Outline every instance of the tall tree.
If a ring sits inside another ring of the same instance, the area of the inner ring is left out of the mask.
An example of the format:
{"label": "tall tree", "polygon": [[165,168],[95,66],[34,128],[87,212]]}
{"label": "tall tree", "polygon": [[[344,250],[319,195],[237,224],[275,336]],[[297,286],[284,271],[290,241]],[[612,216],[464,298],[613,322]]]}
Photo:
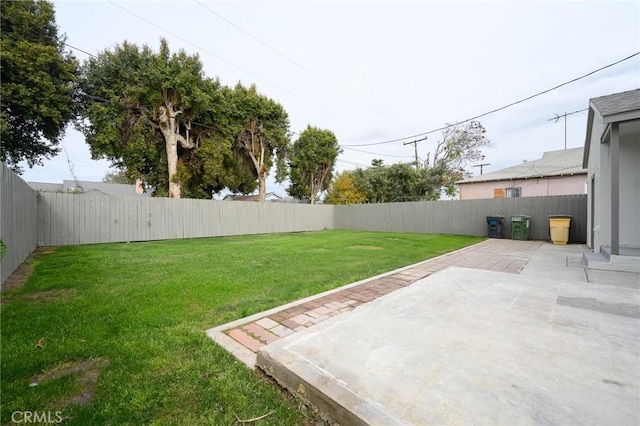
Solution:
{"label": "tall tree", "polygon": [[[286,158],[290,146],[288,114],[280,104],[258,93],[255,84],[247,88],[238,83],[233,90],[224,90],[227,98],[226,105],[225,118],[227,125],[227,132],[231,132],[235,139],[234,149],[239,175],[246,177],[247,166],[252,166],[251,170],[258,182],[258,201],[264,201],[266,192],[266,180],[275,160],[276,170],[275,180],[280,183],[287,177]],[[248,189],[250,185],[244,185]]]}
{"label": "tall tree", "polygon": [[336,137],[332,131],[313,127],[309,125],[294,143],[289,163],[291,184],[288,190],[289,194],[297,198],[309,198],[311,204],[314,204],[318,195],[327,189],[332,179],[336,160],[341,151]]}
{"label": "tall tree", "polygon": [[441,178],[442,187],[448,195],[454,195],[456,191],[455,182],[465,177],[468,173],[464,168],[469,163],[484,159],[482,152],[482,148],[491,146],[491,141],[485,136],[486,130],[479,121],[471,121],[456,125],[450,125],[443,130],[441,141],[438,142],[434,151],[428,155],[424,165],[442,173]]}
{"label": "tall tree", "polygon": [[344,205],[365,203],[367,198],[363,191],[356,186],[354,172],[348,170],[338,174],[331,184],[327,192],[325,203],[330,204]]}
{"label": "tall tree", "polygon": [[[194,162],[194,149],[201,146],[207,147],[211,152],[209,168],[222,168],[225,155],[230,153],[230,144],[214,138],[215,130],[213,126],[219,116],[221,99],[219,82],[205,77],[199,57],[184,52],[170,53],[167,41],[163,39],[158,52],[154,52],[146,45],[141,48],[126,42],[89,59],[82,67],[80,85],[83,98],[81,116],[85,119],[79,123],[79,128],[85,135],[94,158],[106,157],[118,168],[125,169],[129,178],[143,177],[155,190],[154,195],[167,195],[172,198],[181,198],[185,186],[193,176],[186,164]],[[206,125],[194,123],[211,123]]]}
{"label": "tall tree", "polygon": [[125,184],[132,184],[136,182],[130,178],[126,176],[126,171],[122,170],[113,171],[107,172],[103,178],[102,182],[106,183]]}
{"label": "tall tree", "polygon": [[389,187],[390,183],[387,174],[387,166],[383,165],[383,160],[379,159],[373,159],[371,167],[365,169],[357,168],[354,172],[354,183],[359,190],[364,193],[369,203],[380,203],[389,202]]}
{"label": "tall tree", "polygon": [[0,1],[0,39],[1,99],[0,130],[1,134],[0,159],[16,172],[22,173],[18,163],[24,160],[31,167],[58,153],[58,146],[66,125],[73,119],[73,106],[74,80],[78,65],[76,59],[63,49],[65,37],[58,32],[53,5],[46,1]]}

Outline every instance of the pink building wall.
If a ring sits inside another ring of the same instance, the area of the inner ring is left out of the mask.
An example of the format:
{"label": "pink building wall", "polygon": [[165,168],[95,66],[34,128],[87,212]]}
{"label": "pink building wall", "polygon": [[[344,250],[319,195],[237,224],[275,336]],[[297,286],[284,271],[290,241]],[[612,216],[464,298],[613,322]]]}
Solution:
{"label": "pink building wall", "polygon": [[535,178],[500,181],[478,182],[459,184],[459,195],[461,200],[470,199],[479,199],[494,198],[494,189],[515,188],[521,188],[520,197],[527,197],[557,195],[586,194],[587,174],[579,174],[577,175]]}

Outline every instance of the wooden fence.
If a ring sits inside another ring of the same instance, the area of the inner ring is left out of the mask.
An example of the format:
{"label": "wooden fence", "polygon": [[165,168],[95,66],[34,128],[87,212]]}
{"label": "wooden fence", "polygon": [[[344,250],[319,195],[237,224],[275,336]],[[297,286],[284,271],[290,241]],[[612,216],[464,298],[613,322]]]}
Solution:
{"label": "wooden fence", "polygon": [[0,283],[3,283],[37,246],[38,202],[38,193],[30,188],[19,176],[2,164],[0,175],[0,237],[2,241],[0,251]]}
{"label": "wooden fence", "polygon": [[184,199],[155,198],[130,196],[110,196],[95,192],[83,193],[51,193],[41,193],[38,209],[38,246],[49,246],[191,238],[268,233],[310,231],[333,228],[333,205],[314,206],[299,204],[242,202]]}
{"label": "wooden fence", "polygon": [[191,238],[270,233],[310,231],[326,229],[347,229],[394,232],[435,233],[487,236],[487,216],[504,215],[504,234],[507,239],[510,234],[510,216],[523,214],[531,216],[530,239],[547,240],[549,235],[548,216],[557,214],[572,215],[570,242],[586,242],[587,195],[453,201],[417,202],[341,206],[243,202],[115,196],[106,195],[98,192],[74,193],[35,192],[19,177],[2,165],[0,235],[5,246],[1,262],[2,283],[37,246],[49,246]]}
{"label": "wooden fence", "polygon": [[510,216],[515,215],[527,215],[531,217],[530,238],[537,240],[547,240],[549,236],[549,227],[548,216],[553,215],[571,215],[572,219],[569,238],[571,242],[585,242],[587,234],[587,195],[570,195],[566,196],[556,196],[492,199],[416,202],[335,206],[334,225],[335,229],[350,229],[395,232],[434,233],[487,236],[487,216],[504,216],[504,234],[507,239],[510,235]]}

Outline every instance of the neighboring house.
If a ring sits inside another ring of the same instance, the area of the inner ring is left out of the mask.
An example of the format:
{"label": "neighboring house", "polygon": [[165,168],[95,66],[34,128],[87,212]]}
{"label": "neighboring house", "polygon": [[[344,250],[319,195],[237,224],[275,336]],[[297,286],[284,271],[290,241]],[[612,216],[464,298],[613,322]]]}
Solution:
{"label": "neighboring house", "polygon": [[587,243],[594,251],[585,257],[588,268],[599,269],[610,269],[640,272],[640,89],[590,99],[589,108],[583,165],[588,168],[588,195],[587,222],[588,228]]}
{"label": "neighboring house", "polygon": [[134,184],[122,184],[95,182],[67,180],[63,180],[62,184],[34,182],[28,182],[30,187],[37,191],[44,192],[86,193],[93,192],[101,193],[107,195],[130,196],[150,196],[149,192],[145,192],[141,181],[139,180]]}
{"label": "neighboring house", "polygon": [[[258,194],[250,195],[242,195],[228,194],[222,199],[225,201],[258,201]],[[282,200],[281,196],[275,193],[271,192],[265,194],[265,202],[276,202]]]}
{"label": "neighboring house", "polygon": [[583,147],[564,150],[545,152],[542,158],[497,171],[473,177],[457,182],[460,200],[469,199],[504,198],[577,194],[586,194],[587,170],[583,166]]}

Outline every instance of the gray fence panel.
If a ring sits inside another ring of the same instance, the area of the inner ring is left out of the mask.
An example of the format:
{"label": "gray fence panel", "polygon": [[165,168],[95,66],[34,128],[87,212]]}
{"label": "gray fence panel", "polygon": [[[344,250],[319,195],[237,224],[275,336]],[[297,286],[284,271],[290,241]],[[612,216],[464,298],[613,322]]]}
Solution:
{"label": "gray fence panel", "polygon": [[0,237],[5,246],[0,257],[0,284],[4,282],[33,251],[37,247],[38,231],[37,201],[38,197],[37,192],[31,189],[22,179],[3,164],[0,174]]}
{"label": "gray fence panel", "polygon": [[570,234],[571,242],[586,242],[586,195],[497,199],[377,204],[343,206],[242,202],[226,202],[207,200],[184,200],[138,197],[115,197],[97,193],[76,194],[68,193],[42,193],[38,196],[22,180],[7,169],[3,167],[2,184],[2,238],[10,248],[2,262],[4,280],[35,247],[34,240],[42,246],[207,237],[231,235],[307,231],[327,229],[352,229],[397,232],[440,233],[483,236],[487,234],[486,215],[501,215],[505,217],[504,236],[510,236],[510,215],[526,214],[532,217],[530,235],[532,239],[547,240],[549,234],[548,215],[567,214],[573,217]]}
{"label": "gray fence panel", "polygon": [[487,236],[487,216],[499,215],[505,218],[504,229],[505,237],[510,237],[510,216],[523,214],[531,216],[530,239],[547,240],[549,236],[549,227],[548,216],[558,214],[571,215],[570,242],[585,242],[587,233],[586,224],[586,195],[570,195],[568,196],[533,197],[500,199],[464,200],[400,203],[335,206],[335,229],[352,229],[378,231],[399,232],[434,233]]}
{"label": "gray fence panel", "polygon": [[333,206],[318,206],[278,203],[228,202],[201,200],[136,197],[117,197],[91,192],[82,194],[64,193],[41,193],[38,208],[37,240],[39,245],[48,246],[113,242],[140,241],[283,232],[311,231],[333,228]]}

